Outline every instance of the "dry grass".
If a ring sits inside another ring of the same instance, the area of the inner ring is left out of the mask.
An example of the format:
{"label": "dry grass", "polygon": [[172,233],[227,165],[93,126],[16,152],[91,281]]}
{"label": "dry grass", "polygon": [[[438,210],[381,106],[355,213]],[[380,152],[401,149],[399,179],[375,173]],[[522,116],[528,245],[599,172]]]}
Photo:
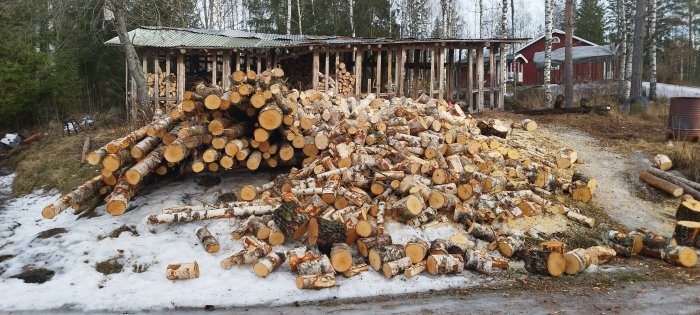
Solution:
{"label": "dry grass", "polygon": [[114,138],[124,135],[133,128],[125,124],[115,126],[109,122],[98,122],[96,126],[79,135],[69,136],[62,136],[60,123],[51,123],[41,131],[49,134],[41,141],[11,152],[9,158],[10,162],[16,173],[12,188],[14,197],[25,194],[37,188],[51,189],[56,188],[63,193],[68,192],[99,173],[99,168],[87,164],[80,167],[79,163],[82,153],[82,148],[86,135],[91,138],[91,150],[98,148]]}

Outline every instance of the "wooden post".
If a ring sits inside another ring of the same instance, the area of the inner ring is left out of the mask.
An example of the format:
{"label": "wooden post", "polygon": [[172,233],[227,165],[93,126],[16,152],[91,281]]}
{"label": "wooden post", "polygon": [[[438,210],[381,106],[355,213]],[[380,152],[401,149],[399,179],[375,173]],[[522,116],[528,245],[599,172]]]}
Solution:
{"label": "wooden post", "polygon": [[376,71],[375,69],[376,75],[376,96],[380,98],[381,90],[381,82],[382,76],[381,78],[382,57],[382,51],[377,49],[376,54]]}
{"label": "wooden post", "polygon": [[477,77],[477,111],[481,112],[484,108],[484,55],[483,46],[479,46],[477,49],[477,56],[476,65],[477,69],[476,73]]}
{"label": "wooden post", "polygon": [[245,70],[247,71],[252,69],[250,69],[251,63],[251,56],[249,51],[246,51],[245,58]]}
{"label": "wooden post", "polygon": [[319,86],[319,75],[320,67],[319,52],[318,48],[313,50],[312,79],[312,86],[314,90],[318,90]]}
{"label": "wooden post", "polygon": [[128,64],[125,59],[125,110],[127,117],[127,121],[131,121],[133,119],[131,116],[129,105],[130,101],[129,94],[130,90],[133,95],[132,94],[132,99],[135,99],[135,92],[133,80],[130,81],[129,78]]}
{"label": "wooden post", "polygon": [[355,83],[355,93],[357,98],[361,97],[362,75],[362,66],[363,52],[360,48],[356,51],[355,66],[355,70],[354,68],[356,78]]}
{"label": "wooden post", "polygon": [[340,62],[340,53],[341,52],[337,51],[335,53],[335,61],[334,68],[335,76],[334,74],[336,85],[335,94],[338,95],[339,93],[338,74],[339,70],[338,66]]}
{"label": "wooden post", "polygon": [[[330,57],[330,53],[327,49],[325,55],[325,75],[324,86],[325,92],[328,92],[329,90],[329,73],[330,63],[329,61]],[[337,85],[337,80],[336,83]]]}
{"label": "wooden post", "polygon": [[470,48],[466,49],[467,57],[467,74],[465,82],[466,86],[465,91],[465,96],[467,103],[468,107],[472,110],[474,110],[473,86],[473,65],[474,59],[473,55],[474,51]]}
{"label": "wooden post", "polygon": [[166,105],[170,104],[171,100],[170,94],[171,87],[171,83],[170,79],[171,73],[171,55],[169,50],[166,50],[165,55],[165,66],[166,70],[165,75],[165,88],[166,92],[165,95],[165,99]]}
{"label": "wooden post", "polygon": [[212,51],[211,73],[211,83],[215,85],[217,85],[217,51]]}
{"label": "wooden post", "polygon": [[495,92],[497,76],[496,61],[495,63],[497,46],[495,47],[491,46],[489,49],[489,72],[490,76],[489,83],[490,88],[489,99],[490,103],[489,105],[492,109],[496,107],[496,104],[494,104],[495,98]]}
{"label": "wooden post", "polygon": [[405,65],[407,54],[406,48],[405,50],[403,46],[401,46],[401,50],[400,61],[398,69],[397,79],[399,82],[399,95],[400,97],[404,97],[405,85],[404,86],[406,76],[405,71]]}
{"label": "wooden post", "polygon": [[506,64],[506,55],[505,51],[506,47],[505,45],[499,45],[500,51],[500,56],[501,56],[499,73],[500,79],[499,84],[500,82],[500,88],[498,92],[498,108],[502,110],[504,109],[504,97],[506,92],[506,88],[507,74],[504,78],[504,71]]}
{"label": "wooden post", "polygon": [[430,69],[429,76],[430,74],[429,89],[430,97],[434,97],[435,77],[435,61],[436,49],[431,47],[430,52],[430,58],[429,56],[430,62]]}
{"label": "wooden post", "polygon": [[256,57],[256,73],[260,74],[262,71],[262,56],[261,54],[257,54]]}
{"label": "wooden post", "polygon": [[438,55],[439,57],[437,61],[438,61],[438,98],[440,99],[444,99],[445,86],[444,82],[445,74],[445,49],[443,48],[439,48],[438,51]]}
{"label": "wooden post", "polygon": [[177,57],[176,76],[177,83],[176,86],[178,102],[182,102],[184,100],[185,82],[185,76],[184,55],[184,51],[180,50]]}
{"label": "wooden post", "polygon": [[231,58],[231,51],[229,50],[225,50],[223,54],[222,65],[222,85],[225,91],[226,90],[227,90],[229,86],[231,73],[231,64],[230,66]]}
{"label": "wooden post", "polygon": [[235,71],[239,71],[241,70],[240,57],[240,53],[236,51],[234,54],[233,58],[235,63]]}
{"label": "wooden post", "polygon": [[159,107],[160,92],[159,77],[161,72],[162,72],[160,67],[159,60],[159,51],[155,50],[153,51],[154,79],[153,87],[154,95],[154,109],[158,109]]}
{"label": "wooden post", "polygon": [[393,74],[392,69],[394,51],[390,49],[391,50],[387,50],[387,94],[391,90],[395,96],[395,92],[392,86],[393,79],[392,81]]}
{"label": "wooden post", "polygon": [[266,62],[266,70],[271,70],[272,68],[272,58],[268,51],[265,56]]}
{"label": "wooden post", "polygon": [[418,65],[420,61],[420,54],[421,54],[419,49],[414,49],[413,56],[413,69],[412,82],[413,86],[412,91],[412,98],[415,99],[418,97],[418,74],[419,72]]}
{"label": "wooden post", "polygon": [[454,49],[448,49],[447,74],[447,99],[452,99],[453,90],[454,78],[454,69],[453,71],[454,63]]}

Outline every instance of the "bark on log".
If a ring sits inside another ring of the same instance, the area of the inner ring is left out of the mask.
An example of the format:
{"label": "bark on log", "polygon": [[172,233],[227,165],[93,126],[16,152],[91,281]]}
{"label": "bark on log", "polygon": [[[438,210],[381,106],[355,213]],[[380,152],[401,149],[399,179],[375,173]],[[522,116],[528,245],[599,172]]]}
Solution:
{"label": "bark on log", "polygon": [[96,196],[97,192],[104,186],[103,178],[101,175],[95,177],[81,185],[69,193],[60,197],[57,201],[45,207],[42,211],[42,216],[47,219],[51,219],[53,218],[74,204],[82,204]]}
{"label": "bark on log", "polygon": [[427,261],[424,260],[415,264],[408,268],[404,271],[404,275],[406,278],[410,278],[415,276],[421,273],[426,270],[427,265]]}
{"label": "bark on log", "polygon": [[404,257],[394,261],[386,262],[382,265],[382,272],[386,278],[390,278],[403,272],[412,266],[411,259],[408,257]]}
{"label": "bark on log", "polygon": [[250,249],[244,249],[238,252],[233,255],[222,260],[220,264],[222,268],[228,270],[235,265],[248,264],[252,264],[258,261],[258,260],[271,252],[271,248],[268,246],[266,247],[257,247]]}
{"label": "bark on log", "polygon": [[643,247],[643,240],[641,236],[636,234],[629,234],[612,230],[603,233],[603,243],[610,247],[616,252],[617,256],[626,257],[631,257],[636,254],[640,253]]}
{"label": "bark on log", "polygon": [[388,234],[384,234],[382,235],[378,235],[373,237],[363,238],[358,239],[357,242],[358,249],[360,253],[363,257],[367,257],[371,249],[375,247],[381,247],[392,244],[392,237]]}
{"label": "bark on log", "polygon": [[297,271],[299,275],[317,275],[321,274],[334,273],[335,271],[330,260],[327,255],[322,255],[318,259],[306,261],[297,265]]}
{"label": "bark on log", "polygon": [[561,252],[554,252],[549,250],[535,249],[530,249],[524,254],[525,269],[529,272],[537,274],[555,276],[559,276],[564,273],[566,265],[566,260]]}
{"label": "bark on log", "polygon": [[279,267],[285,260],[285,254],[280,252],[273,252],[262,258],[253,266],[253,270],[255,274],[261,277],[265,277],[269,275],[273,271]]}
{"label": "bark on log", "polygon": [[657,154],[654,158],[654,165],[663,171],[666,171],[672,168],[673,165],[671,160],[667,155],[661,154]]}
{"label": "bark on log", "polygon": [[678,221],[676,223],[673,235],[673,239],[677,242],[678,245],[685,246],[694,247],[698,247],[700,239],[698,236],[700,233],[700,222],[688,221]]}
{"label": "bark on log", "polygon": [[416,264],[424,260],[430,248],[429,244],[425,241],[419,238],[414,238],[414,239],[405,244],[405,250],[406,256],[410,258],[412,263]]}
{"label": "bark on log", "polygon": [[666,180],[683,188],[684,192],[693,196],[696,200],[700,200],[700,184],[681,177],[676,176],[670,173],[654,168],[648,168],[646,171],[656,176]]}
{"label": "bark on log", "polygon": [[327,220],[321,217],[317,218],[318,224],[318,239],[316,244],[321,252],[325,254],[330,254],[332,248],[334,244],[339,243],[345,243],[346,239],[346,228],[344,223],[339,221],[331,220]]}
{"label": "bark on log", "polygon": [[191,263],[169,264],[166,269],[166,278],[169,280],[182,280],[198,278],[200,274],[198,263],[195,261]]}
{"label": "bark on log", "polygon": [[465,265],[465,269],[469,270],[473,270],[487,275],[492,273],[493,261],[491,257],[484,251],[470,250],[465,253],[464,257]]}
{"label": "bark on log", "polygon": [[676,212],[675,217],[678,221],[687,221],[700,222],[700,202],[687,200],[680,203],[680,204]]}
{"label": "bark on log", "polygon": [[213,235],[209,231],[206,227],[201,227],[197,229],[196,234],[197,237],[200,241],[205,249],[209,253],[214,253],[219,251],[220,247],[219,243]]}
{"label": "bark on log", "polygon": [[204,220],[228,218],[252,215],[265,215],[271,213],[278,207],[274,205],[251,205],[249,206],[237,206],[203,210],[191,210],[173,213],[165,213],[149,216],[146,221],[150,224],[160,224],[181,222],[180,223]]}
{"label": "bark on log", "polygon": [[371,248],[368,255],[369,264],[374,270],[379,271],[383,263],[397,260],[405,257],[405,250],[403,245],[397,244]]}
{"label": "bark on log", "polygon": [[297,276],[295,282],[298,289],[320,289],[332,287],[336,285],[334,273],[327,273],[329,274],[315,275],[303,275]]}
{"label": "bark on log", "polygon": [[653,175],[648,172],[642,171],[639,176],[639,179],[651,186],[664,192],[674,197],[680,197],[684,192],[682,188],[670,182]]}
{"label": "bark on log", "polygon": [[426,263],[426,268],[428,272],[432,275],[440,275],[461,273],[464,269],[464,263],[463,258],[457,255],[444,254],[442,255],[432,255],[428,256]]}
{"label": "bark on log", "polygon": [[162,162],[165,149],[164,145],[160,145],[159,147],[153,150],[142,160],[126,171],[125,176],[127,183],[133,186],[139,183],[147,176],[153,172]]}
{"label": "bark on log", "polygon": [[294,240],[298,239],[306,233],[309,217],[305,214],[297,212],[297,209],[301,206],[295,201],[288,201],[281,204],[273,213],[273,218],[275,222],[285,235],[286,238]]}

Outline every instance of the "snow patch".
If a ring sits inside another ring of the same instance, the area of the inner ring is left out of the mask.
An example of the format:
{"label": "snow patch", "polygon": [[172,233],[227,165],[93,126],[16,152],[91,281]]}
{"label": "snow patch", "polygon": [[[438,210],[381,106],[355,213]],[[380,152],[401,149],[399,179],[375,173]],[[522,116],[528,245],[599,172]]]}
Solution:
{"label": "snow patch", "polygon": [[[338,275],[336,287],[317,291],[296,289],[294,277],[286,263],[266,278],[259,278],[252,272],[252,266],[236,266],[229,270],[221,269],[219,262],[242,248],[241,242],[232,240],[229,234],[236,219],[214,220],[188,224],[164,225],[147,225],[144,218],[167,207],[185,204],[212,204],[220,194],[237,190],[245,184],[261,184],[270,179],[263,175],[235,174],[223,178],[220,184],[207,188],[198,186],[192,177],[180,182],[166,181],[151,185],[130,202],[130,210],[121,217],[112,217],[107,214],[103,205],[95,210],[99,217],[77,220],[70,209],[53,220],[46,220],[41,217],[41,209],[60,196],[56,193],[40,191],[18,198],[6,200],[0,210],[0,255],[10,254],[16,256],[0,264],[0,310],[45,310],[66,308],[87,311],[131,311],[171,309],[177,307],[199,308],[207,304],[221,306],[285,305],[298,301],[316,301],[337,298],[351,298],[472,287],[486,282],[489,278],[467,271],[461,275],[433,277],[425,274],[409,279],[400,276],[388,280],[379,273],[370,271],[348,279]],[[459,230],[451,226],[438,228],[425,232],[398,224],[388,224],[387,228],[396,243],[404,243],[414,237],[422,237],[430,241],[439,237],[448,238]],[[171,263],[190,262],[197,260],[202,274],[198,279],[171,282],[165,278],[166,266]],[[24,266],[53,269],[57,274],[49,281],[42,284],[28,284],[10,277],[21,272]],[[220,253],[206,254],[193,231],[199,225],[205,225],[221,244]],[[96,264],[114,257],[124,264],[124,271],[115,274],[103,275],[95,270]],[[106,237],[98,241],[98,236],[106,236],[122,225],[136,226],[138,237],[126,231],[115,238]],[[67,233],[44,239],[35,239],[39,232],[58,227],[68,229]],[[14,174],[0,177],[0,193],[7,194]],[[292,246],[277,246],[274,251],[292,250]]]}

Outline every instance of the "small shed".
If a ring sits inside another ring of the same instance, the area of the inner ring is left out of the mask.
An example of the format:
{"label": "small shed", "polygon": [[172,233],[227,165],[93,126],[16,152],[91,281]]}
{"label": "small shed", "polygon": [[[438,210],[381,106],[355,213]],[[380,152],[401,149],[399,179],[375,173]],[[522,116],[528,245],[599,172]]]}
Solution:
{"label": "small shed", "polygon": [[[228,77],[235,71],[251,71],[259,72],[278,67],[284,70],[292,87],[299,89],[312,88],[322,90],[337,89],[333,92],[361,96],[374,92],[381,97],[392,96],[418,97],[422,93],[453,101],[464,102],[477,111],[484,109],[484,97],[488,94],[493,108],[503,108],[503,95],[506,82],[500,76],[501,71],[490,71],[493,79],[488,87],[484,87],[484,48],[488,48],[493,56],[513,43],[524,43],[527,39],[420,39],[356,38],[333,36],[289,35],[257,33],[235,30],[218,30],[143,26],[131,31],[128,35],[140,55],[151,89],[149,96],[156,105],[182,101],[184,92],[198,82],[214,83],[225,88],[230,84]],[[475,67],[469,67],[469,72],[483,75],[459,76],[455,64],[463,55],[477,60]],[[136,91],[133,81],[127,73],[127,109],[132,110],[132,99]],[[337,90],[344,75],[352,78],[352,92]],[[495,63],[496,58],[490,58],[489,69],[503,69],[505,62]],[[121,46],[119,37],[107,41],[106,45]]]}

